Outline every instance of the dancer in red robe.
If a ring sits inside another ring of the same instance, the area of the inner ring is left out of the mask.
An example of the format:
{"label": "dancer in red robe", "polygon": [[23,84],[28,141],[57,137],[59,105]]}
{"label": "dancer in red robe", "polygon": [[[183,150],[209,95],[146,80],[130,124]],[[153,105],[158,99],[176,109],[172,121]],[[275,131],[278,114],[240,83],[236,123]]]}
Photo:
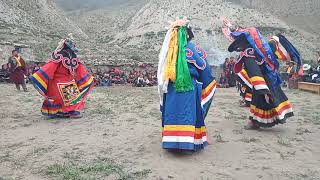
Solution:
{"label": "dancer in red robe", "polygon": [[77,118],[81,117],[80,110],[84,108],[86,98],[89,94],[94,85],[93,77],[87,72],[82,62],[78,59],[76,54],[78,50],[72,38],[70,38],[61,40],[57,49],[53,52],[52,56],[45,65],[30,78],[34,86],[45,99],[41,110],[42,114],[48,116],[48,118]]}

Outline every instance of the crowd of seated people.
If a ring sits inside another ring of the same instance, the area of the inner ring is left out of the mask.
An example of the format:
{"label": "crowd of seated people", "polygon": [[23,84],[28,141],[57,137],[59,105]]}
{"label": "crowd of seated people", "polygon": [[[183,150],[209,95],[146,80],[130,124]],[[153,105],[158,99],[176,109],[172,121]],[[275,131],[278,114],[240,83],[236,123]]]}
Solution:
{"label": "crowd of seated people", "polygon": [[102,71],[101,69],[97,69],[96,72],[93,72],[92,69],[89,69],[89,73],[90,72],[94,75],[96,83],[96,86],[103,86],[122,85],[129,84],[135,87],[140,87],[153,86],[157,85],[156,71],[150,70],[138,71],[140,70],[129,70],[131,71],[126,70],[122,70],[119,68],[113,68],[110,70],[106,70]]}
{"label": "crowd of seated people", "polygon": [[[157,84],[157,74],[156,70],[147,69],[141,70],[123,70],[119,68],[113,68],[110,70],[102,70],[98,67],[95,72],[90,68],[89,67],[88,72],[94,76],[96,84],[96,86],[102,86],[123,85],[128,84],[133,86],[135,87],[139,87],[156,86]],[[10,73],[7,64],[3,64],[0,70],[0,82],[10,82],[9,79],[9,75]],[[31,63],[33,64],[28,64],[27,70],[26,81],[28,84],[28,76],[36,72],[40,69],[42,64],[40,63]]]}

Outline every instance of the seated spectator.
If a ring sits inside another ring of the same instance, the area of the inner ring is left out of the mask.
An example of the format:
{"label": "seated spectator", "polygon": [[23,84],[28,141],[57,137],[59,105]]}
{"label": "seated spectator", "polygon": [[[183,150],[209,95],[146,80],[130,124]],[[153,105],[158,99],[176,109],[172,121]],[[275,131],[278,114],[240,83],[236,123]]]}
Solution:
{"label": "seated spectator", "polygon": [[148,78],[147,77],[146,75],[144,78],[144,82],[145,86],[152,86]]}
{"label": "seated spectator", "polygon": [[218,87],[224,88],[228,88],[229,87],[228,84],[227,79],[224,73],[221,73],[219,79]]}
{"label": "seated spectator", "polygon": [[140,76],[137,78],[137,82],[136,86],[139,87],[145,87],[145,83],[143,78]]}
{"label": "seated spectator", "polygon": [[103,86],[109,87],[113,85],[112,84],[110,80],[111,79],[106,78],[108,77],[103,77],[101,81],[100,80],[100,85]]}
{"label": "seated spectator", "polygon": [[308,82],[312,83],[312,75],[314,74],[313,67],[312,69],[311,65],[307,64],[304,64],[303,67],[304,73],[302,77],[302,81],[304,82]]}
{"label": "seated spectator", "polygon": [[318,68],[313,68],[311,74],[311,82],[314,83],[320,83],[320,66],[316,67]]}
{"label": "seated spectator", "polygon": [[0,71],[0,82],[10,82],[9,75],[9,68],[8,64],[4,64],[3,66],[2,64],[2,67]]}

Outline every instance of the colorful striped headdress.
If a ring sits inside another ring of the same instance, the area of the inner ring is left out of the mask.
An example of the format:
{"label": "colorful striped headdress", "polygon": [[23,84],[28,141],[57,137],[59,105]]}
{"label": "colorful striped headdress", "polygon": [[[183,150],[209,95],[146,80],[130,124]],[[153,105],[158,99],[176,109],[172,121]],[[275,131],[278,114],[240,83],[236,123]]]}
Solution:
{"label": "colorful striped headdress", "polygon": [[182,19],[178,19],[173,22],[169,22],[170,26],[165,39],[159,56],[158,77],[158,81],[159,91],[165,93],[167,92],[167,87],[169,81],[173,82],[177,92],[186,92],[194,89],[191,77],[186,59],[186,53],[185,48],[187,44],[187,28],[189,21],[185,18]]}

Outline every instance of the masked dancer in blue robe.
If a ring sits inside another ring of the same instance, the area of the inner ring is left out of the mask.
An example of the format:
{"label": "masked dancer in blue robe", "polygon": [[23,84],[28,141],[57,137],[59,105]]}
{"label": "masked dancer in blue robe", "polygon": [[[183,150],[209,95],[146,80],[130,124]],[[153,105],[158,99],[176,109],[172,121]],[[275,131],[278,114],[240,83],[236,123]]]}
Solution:
{"label": "masked dancer in blue robe", "polygon": [[211,68],[207,61],[207,53],[200,47],[191,42],[194,37],[192,29],[188,24],[188,21],[183,18],[172,23],[170,28],[167,33],[159,56],[158,77],[158,88],[160,96],[160,100],[162,116],[162,148],[172,150],[179,150],[196,151],[202,149],[208,145],[207,135],[205,123],[205,119],[213,99],[216,88],[216,80],[212,75]]}

